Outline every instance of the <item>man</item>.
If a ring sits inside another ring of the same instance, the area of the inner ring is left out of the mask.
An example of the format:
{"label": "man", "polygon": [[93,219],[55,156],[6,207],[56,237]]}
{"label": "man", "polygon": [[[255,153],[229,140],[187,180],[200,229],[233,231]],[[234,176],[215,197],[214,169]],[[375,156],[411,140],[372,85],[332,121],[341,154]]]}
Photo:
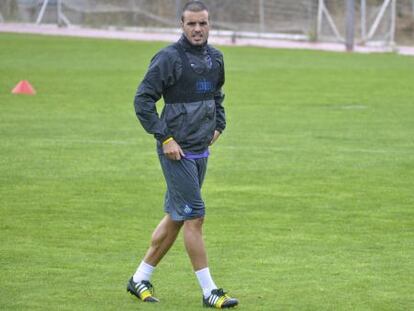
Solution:
{"label": "man", "polygon": [[[238,305],[238,300],[228,296],[222,289],[217,287],[212,278],[207,263],[207,257],[202,234],[202,228],[205,212],[205,207],[201,195],[201,188],[206,171],[209,153],[208,146],[214,144],[226,126],[224,109],[222,105],[224,97],[221,88],[224,83],[224,66],[222,53],[207,44],[209,32],[209,14],[206,6],[201,1],[191,1],[184,6],[181,18],[183,35],[176,43],[163,49],[155,55],[144,78],[137,91],[134,102],[136,114],[144,129],[156,138],[159,158],[167,186],[164,209],[166,214],[153,233],[150,246],[133,277],[128,281],[127,290],[144,302],[157,302],[150,279],[154,269],[173,244],[181,228],[183,228],[184,243],[203,294],[203,306],[217,308],[229,308]],[[164,99],[165,105],[160,118],[158,115],[155,104],[162,96]]]}

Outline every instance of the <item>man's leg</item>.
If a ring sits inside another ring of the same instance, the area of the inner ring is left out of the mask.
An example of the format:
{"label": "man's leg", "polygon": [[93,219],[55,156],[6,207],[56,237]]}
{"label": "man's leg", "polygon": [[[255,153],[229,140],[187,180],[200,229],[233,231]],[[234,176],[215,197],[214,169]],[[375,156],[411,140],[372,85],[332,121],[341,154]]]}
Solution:
{"label": "man's leg", "polygon": [[151,302],[159,302],[153,295],[153,287],[149,280],[150,280],[152,274],[155,267],[161,260],[168,251],[175,241],[183,222],[179,222],[173,221],[169,215],[166,215],[157,226],[152,235],[150,246],[143,260],[133,276],[128,283],[127,290],[132,294],[144,301]]}
{"label": "man's leg", "polygon": [[168,251],[175,241],[183,223],[179,222],[173,221],[169,215],[166,215],[160,222],[154,231],[152,235],[150,247],[148,249],[144,258],[133,277],[134,282],[138,283],[143,280],[150,280],[151,275],[155,267],[161,260]]}
{"label": "man's leg", "polygon": [[160,160],[168,188],[165,203],[165,211],[175,219],[183,219],[184,224],[183,227],[184,243],[194,269],[195,273],[203,292],[203,304],[208,307],[219,308],[227,308],[237,305],[238,301],[226,295],[222,289],[218,289],[211,277],[207,262],[207,257],[202,232],[205,210],[204,203],[201,197],[201,188],[204,178],[207,166],[207,158],[193,160],[185,159],[178,161],[173,161],[168,159],[164,156],[160,156]]}
{"label": "man's leg", "polygon": [[218,308],[230,308],[236,306],[239,300],[229,297],[222,289],[218,289],[212,278],[208,267],[207,258],[202,231],[204,217],[184,221],[183,231],[185,247],[189,256],[196,275],[203,292],[203,305],[207,307]]}
{"label": "man's leg", "polygon": [[202,234],[202,226],[205,218],[195,218],[197,219],[188,220],[184,222],[183,234],[184,238],[184,243],[191,262],[196,275],[203,292],[203,297],[208,297],[213,289],[218,289],[212,278],[208,267],[206,250],[205,249],[204,240]]}
{"label": "man's leg", "polygon": [[188,254],[190,258],[194,271],[198,271],[207,267],[207,256],[206,252],[203,238],[202,233],[202,229],[204,218],[195,218],[197,219],[187,220],[184,223],[183,233],[185,246]]}
{"label": "man's leg", "polygon": [[150,246],[144,258],[144,262],[155,267],[161,260],[168,251],[175,241],[180,230],[184,222],[178,222],[171,219],[170,215],[166,215],[157,226],[152,235],[151,242]]}

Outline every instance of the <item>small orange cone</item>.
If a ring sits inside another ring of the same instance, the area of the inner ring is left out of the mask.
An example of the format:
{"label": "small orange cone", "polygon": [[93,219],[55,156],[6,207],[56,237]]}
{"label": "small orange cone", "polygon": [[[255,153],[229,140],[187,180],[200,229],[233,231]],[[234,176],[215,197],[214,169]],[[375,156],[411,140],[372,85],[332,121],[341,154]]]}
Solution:
{"label": "small orange cone", "polygon": [[12,94],[20,94],[35,95],[36,93],[36,92],[32,85],[26,80],[22,80],[16,85],[12,91]]}

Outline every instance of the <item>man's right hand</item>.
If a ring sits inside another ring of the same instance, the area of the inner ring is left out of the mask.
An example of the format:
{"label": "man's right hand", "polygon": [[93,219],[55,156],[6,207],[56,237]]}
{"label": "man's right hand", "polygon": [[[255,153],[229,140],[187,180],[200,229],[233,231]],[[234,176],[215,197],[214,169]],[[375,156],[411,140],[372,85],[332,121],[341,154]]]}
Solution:
{"label": "man's right hand", "polygon": [[182,157],[186,156],[185,155],[181,148],[176,142],[175,140],[172,140],[162,145],[163,149],[163,151],[166,157],[171,160],[180,160]]}

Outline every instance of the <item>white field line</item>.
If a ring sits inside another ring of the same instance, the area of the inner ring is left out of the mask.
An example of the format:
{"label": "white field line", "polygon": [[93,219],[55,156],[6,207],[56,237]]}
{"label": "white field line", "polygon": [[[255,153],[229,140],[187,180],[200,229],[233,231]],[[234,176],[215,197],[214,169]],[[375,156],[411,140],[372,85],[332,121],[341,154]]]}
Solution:
{"label": "white field line", "polygon": [[[138,145],[138,141],[143,141],[137,138],[136,140],[102,140],[80,139],[47,139],[41,140],[49,143],[68,144],[98,144],[121,145]],[[331,149],[324,149],[323,152],[335,153],[339,152],[354,153],[381,154],[414,154],[414,151],[403,150],[399,150],[391,149],[393,150],[375,149],[351,148],[339,148],[337,149],[333,148]],[[313,149],[299,148],[264,146],[256,149],[252,149],[252,146],[236,146],[222,145],[217,147],[218,149],[239,150],[250,150],[251,152],[258,151],[264,151],[287,152],[295,152],[299,151],[304,152],[316,152]],[[215,151],[211,149],[212,153]],[[152,151],[147,153],[154,153]]]}
{"label": "white field line", "polygon": [[[130,145],[128,146],[137,145],[141,139],[138,138],[134,140],[102,140],[80,139],[42,139],[39,141],[31,141],[35,144],[47,143],[52,145],[57,144],[61,145],[86,144],[116,145]],[[315,153],[313,149],[289,147],[263,146],[256,148],[253,146],[235,146],[222,144],[222,145],[215,147],[215,148],[223,150],[230,150],[233,152],[242,151],[243,153],[270,152],[300,152],[304,153],[309,152]],[[378,149],[348,148],[327,148],[319,151],[319,152],[332,154],[333,153],[355,153],[378,154],[396,154],[413,155],[414,151],[406,150],[398,150],[394,149],[390,150]],[[145,151],[140,153],[149,154],[155,154],[155,142],[154,144],[154,150]],[[209,149],[214,156],[214,147]],[[265,154],[263,157],[267,157]]]}
{"label": "white field line", "polygon": [[137,145],[139,141],[132,141],[112,140],[103,140],[75,139],[71,139],[67,140],[63,139],[59,139],[53,140],[54,139],[50,139],[46,141],[53,143],[70,144],[100,144],[121,145]]}
{"label": "white field line", "polygon": [[[33,139],[35,140],[22,139],[19,141],[24,142],[28,142],[35,145],[48,144],[52,145],[57,144],[62,145],[85,144],[93,144],[114,145],[139,145],[137,144],[143,140],[138,138],[133,140],[104,140],[82,139],[67,139],[59,138],[55,139],[49,138],[45,138],[43,139]],[[16,139],[12,140],[8,141],[4,144],[10,145],[16,143]],[[155,147],[155,142],[154,145]]]}
{"label": "white field line", "polygon": [[[312,153],[316,152],[314,149],[281,147],[266,146],[262,146],[259,148],[255,148],[251,146],[233,146],[223,145],[219,147],[219,149],[240,150],[253,152],[257,151],[260,152],[264,151],[279,152],[312,152]],[[394,149],[390,150],[376,149],[342,148],[329,148],[318,151],[324,153],[339,153],[343,152],[348,153],[356,153],[379,154],[408,154],[413,155],[414,151],[404,150],[396,150]]]}
{"label": "white field line", "polygon": [[371,149],[355,149],[349,148],[351,149],[340,149],[336,150],[339,152],[356,153],[381,154],[409,154],[413,155],[414,153],[414,151],[402,150],[394,150],[396,149],[389,150],[385,150],[377,149],[379,150]]}

